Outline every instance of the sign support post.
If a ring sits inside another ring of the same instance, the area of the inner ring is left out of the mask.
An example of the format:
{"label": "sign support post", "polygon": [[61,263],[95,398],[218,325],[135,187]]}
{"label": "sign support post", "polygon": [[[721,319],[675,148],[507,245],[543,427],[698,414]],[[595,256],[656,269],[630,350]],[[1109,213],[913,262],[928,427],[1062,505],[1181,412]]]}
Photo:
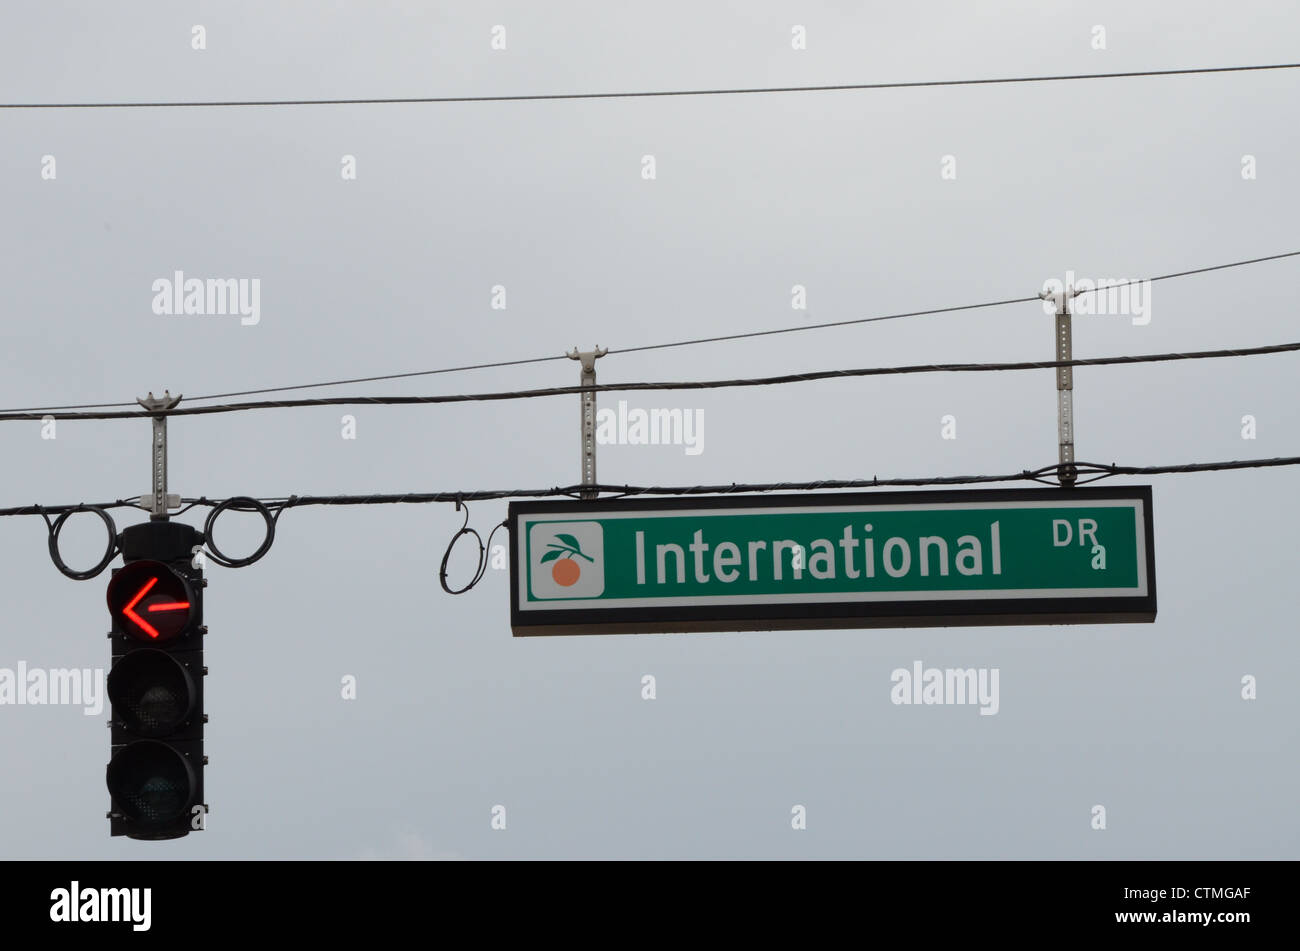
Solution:
{"label": "sign support post", "polygon": [[[1057,369],[1059,466],[1058,479],[1061,487],[1072,488],[1078,479],[1075,458],[1073,410],[1073,367],[1060,365]],[[1046,300],[1053,300],[1056,306],[1055,321],[1055,361],[1072,361],[1072,318],[1068,300],[1078,296],[1079,291],[1067,286],[1062,292],[1041,291],[1039,298]]]}
{"label": "sign support post", "polygon": [[[596,485],[596,445],[595,440],[596,418],[596,392],[587,391],[580,394],[581,408],[581,483],[584,487]],[[597,347],[592,351],[579,351],[576,347],[566,355],[571,359],[579,360],[581,365],[580,386],[596,386],[595,360],[607,354],[608,350]],[[597,497],[596,490],[584,488],[580,493],[580,499],[589,500]]]}
{"label": "sign support post", "polygon": [[162,411],[170,410],[180,403],[182,396],[171,397],[167,390],[163,397],[156,397],[150,392],[146,398],[137,398],[137,402],[148,411],[155,414],[152,418],[152,488],[147,505],[143,497],[139,506],[149,511],[152,520],[167,521],[169,508],[180,507],[180,495],[169,495],[167,491],[167,418]]}

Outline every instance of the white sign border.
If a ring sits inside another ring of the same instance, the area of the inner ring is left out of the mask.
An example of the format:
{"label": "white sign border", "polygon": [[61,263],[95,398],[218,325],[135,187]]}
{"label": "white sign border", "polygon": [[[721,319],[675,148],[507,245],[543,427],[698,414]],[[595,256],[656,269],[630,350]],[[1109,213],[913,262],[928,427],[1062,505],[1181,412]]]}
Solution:
{"label": "white sign border", "polygon": [[[528,595],[527,544],[519,543],[519,611],[591,610],[658,607],[787,604],[817,604],[928,601],[1030,600],[1080,598],[1144,597],[1148,596],[1147,559],[1149,541],[1145,532],[1145,504],[1143,499],[1060,499],[1056,500],[958,503],[755,507],[749,508],[690,508],[678,510],[582,511],[581,521],[608,520],[624,518],[695,518],[711,515],[763,515],[904,511],[998,510],[1033,508],[1122,508],[1134,510],[1136,532],[1138,584],[1132,588],[1001,589],[976,591],[932,590],[897,592],[842,592],[720,596],[706,595],[610,599],[606,598],[529,600]],[[532,525],[545,522],[568,522],[577,520],[573,516],[558,518],[548,513],[521,514],[516,522],[525,539]]]}

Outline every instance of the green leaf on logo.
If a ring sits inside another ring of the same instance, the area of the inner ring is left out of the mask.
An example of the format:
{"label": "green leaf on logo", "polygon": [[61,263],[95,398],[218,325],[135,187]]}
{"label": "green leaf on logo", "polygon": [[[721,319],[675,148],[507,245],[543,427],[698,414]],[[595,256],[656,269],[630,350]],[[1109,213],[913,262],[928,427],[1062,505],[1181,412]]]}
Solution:
{"label": "green leaf on logo", "polygon": [[578,541],[574,536],[569,534],[557,533],[556,537],[562,542],[572,548],[576,553],[581,553],[582,549]]}
{"label": "green leaf on logo", "polygon": [[562,552],[558,550],[554,550],[544,553],[539,561],[542,563],[546,563],[561,557]]}

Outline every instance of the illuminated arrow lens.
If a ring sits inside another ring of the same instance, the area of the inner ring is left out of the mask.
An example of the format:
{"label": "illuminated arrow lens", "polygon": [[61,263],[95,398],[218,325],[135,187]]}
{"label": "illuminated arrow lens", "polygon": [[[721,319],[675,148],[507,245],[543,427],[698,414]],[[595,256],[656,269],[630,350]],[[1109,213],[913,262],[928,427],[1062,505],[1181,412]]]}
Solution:
{"label": "illuminated arrow lens", "polygon": [[120,630],[143,642],[159,644],[174,639],[186,630],[194,614],[193,600],[187,582],[163,563],[151,561],[137,561],[129,564],[115,574],[108,589],[108,605]]}

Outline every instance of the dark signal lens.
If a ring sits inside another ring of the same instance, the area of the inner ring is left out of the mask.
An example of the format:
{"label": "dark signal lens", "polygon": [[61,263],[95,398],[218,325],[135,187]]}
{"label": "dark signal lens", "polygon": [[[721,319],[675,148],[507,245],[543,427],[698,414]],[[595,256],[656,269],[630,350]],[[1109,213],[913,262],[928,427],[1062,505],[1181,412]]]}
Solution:
{"label": "dark signal lens", "polygon": [[107,769],[107,784],[110,792],[126,816],[144,826],[172,822],[186,813],[193,802],[196,784],[194,771],[183,755],[165,744],[154,741],[141,741],[123,748],[114,756]]}
{"label": "dark signal lens", "polygon": [[137,650],[119,659],[111,669],[107,682],[107,693],[118,721],[130,732],[141,737],[164,737],[177,731],[192,715],[198,697],[193,678],[176,658],[160,650]]}

